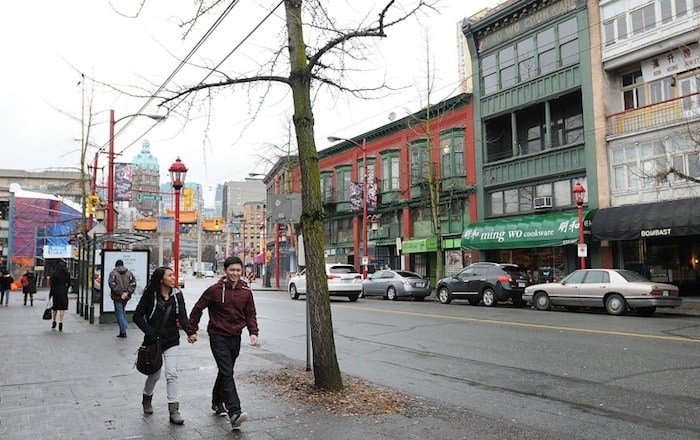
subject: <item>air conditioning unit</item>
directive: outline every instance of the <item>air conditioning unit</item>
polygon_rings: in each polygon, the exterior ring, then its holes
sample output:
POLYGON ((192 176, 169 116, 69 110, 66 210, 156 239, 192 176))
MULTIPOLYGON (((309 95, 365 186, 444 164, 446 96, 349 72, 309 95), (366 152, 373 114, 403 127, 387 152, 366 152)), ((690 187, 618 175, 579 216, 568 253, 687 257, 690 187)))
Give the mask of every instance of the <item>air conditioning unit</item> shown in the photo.
POLYGON ((552 208, 552 197, 550 196, 545 196, 543 197, 535 197, 534 200, 534 208, 537 209, 545 209, 552 208))

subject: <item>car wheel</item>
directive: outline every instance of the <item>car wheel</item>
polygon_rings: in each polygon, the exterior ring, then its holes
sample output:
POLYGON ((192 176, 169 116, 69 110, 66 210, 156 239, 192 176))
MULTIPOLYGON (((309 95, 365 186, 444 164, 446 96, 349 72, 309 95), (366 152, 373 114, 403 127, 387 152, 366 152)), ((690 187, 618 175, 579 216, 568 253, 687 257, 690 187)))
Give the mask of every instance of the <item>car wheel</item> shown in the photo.
POLYGON ((607 312, 612 315, 623 315, 626 311, 627 307, 626 303, 624 299, 621 295, 617 294, 610 294, 605 301, 605 307, 607 312))
POLYGON ((446 286, 444 286, 438 289, 438 299, 440 303, 445 304, 450 304, 452 300, 452 296, 449 290, 446 286))
POLYGON ((389 300, 397 300, 397 298, 396 289, 392 286, 391 286, 387 289, 387 293, 386 295, 389 300))
POLYGON ((296 300, 299 298, 299 294, 295 285, 293 283, 289 288, 289 293, 290 297, 292 300, 296 300))
POLYGON ((535 295, 534 299, 534 303, 535 307, 539 310, 546 311, 551 309, 551 301, 546 292, 540 292, 535 295))
POLYGON ((637 309, 639 313, 643 316, 650 316, 654 314, 656 310, 656 307, 652 306, 650 307, 644 307, 637 309))
POLYGON ((349 295, 348 298, 350 302, 356 302, 358 300, 359 294, 355 294, 353 295, 349 295))
POLYGON ((491 288, 487 288, 483 290, 482 295, 482 300, 485 306, 490 307, 494 306, 497 303, 495 295, 495 291, 491 288))

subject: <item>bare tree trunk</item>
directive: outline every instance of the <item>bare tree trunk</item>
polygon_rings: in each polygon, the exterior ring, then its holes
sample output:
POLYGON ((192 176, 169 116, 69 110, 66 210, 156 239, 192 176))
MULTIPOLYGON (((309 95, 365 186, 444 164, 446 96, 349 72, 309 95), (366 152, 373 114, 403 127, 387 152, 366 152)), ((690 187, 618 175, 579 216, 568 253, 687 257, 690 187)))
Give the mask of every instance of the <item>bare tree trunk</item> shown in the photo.
POLYGON ((308 69, 308 65, 302 27, 301 0, 285 0, 286 20, 288 31, 288 44, 291 63, 290 80, 294 104, 294 121, 301 170, 302 186, 302 202, 303 212, 301 220, 307 264, 307 303, 310 313, 315 387, 327 390, 340 390, 343 386, 335 348, 330 301, 325 270, 323 210, 321 194, 319 161, 314 138, 314 125, 312 105, 310 95, 311 75, 308 69))

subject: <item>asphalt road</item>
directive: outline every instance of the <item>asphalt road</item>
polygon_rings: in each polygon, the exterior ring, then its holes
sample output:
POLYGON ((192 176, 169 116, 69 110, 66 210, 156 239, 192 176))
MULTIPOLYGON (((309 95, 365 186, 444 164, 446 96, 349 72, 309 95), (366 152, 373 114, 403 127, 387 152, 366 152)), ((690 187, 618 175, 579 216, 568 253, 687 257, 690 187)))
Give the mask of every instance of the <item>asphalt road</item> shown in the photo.
MULTIPOLYGON (((700 317, 661 315, 651 317, 631 316, 614 317, 601 313, 544 312, 503 306, 492 308, 470 306, 464 301, 445 306, 435 302, 393 301, 370 298, 351 303, 344 299, 332 300, 333 320, 338 358, 343 372, 436 401, 465 414, 478 414, 563 438, 586 439, 679 439, 700 438, 700 397, 700 317)), ((257 290, 255 294, 263 345, 268 350, 302 361, 306 360, 305 300, 292 301, 285 292, 257 290)), ((211 284, 211 280, 193 280, 185 291, 189 306, 196 301, 198 284, 211 284)))

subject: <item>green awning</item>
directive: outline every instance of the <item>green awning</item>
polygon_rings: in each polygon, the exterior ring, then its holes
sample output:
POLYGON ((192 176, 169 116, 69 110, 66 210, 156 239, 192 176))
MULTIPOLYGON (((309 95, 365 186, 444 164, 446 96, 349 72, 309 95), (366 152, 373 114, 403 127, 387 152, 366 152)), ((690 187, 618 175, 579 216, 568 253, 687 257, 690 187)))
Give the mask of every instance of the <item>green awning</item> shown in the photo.
MULTIPOLYGON (((527 248, 554 246, 560 246, 577 243, 579 235, 578 222, 578 211, 572 211, 489 220, 471 225, 463 232, 461 239, 461 248, 467 250, 485 250, 527 248)), ((590 235, 591 220, 596 210, 584 210, 584 233, 590 235)))

